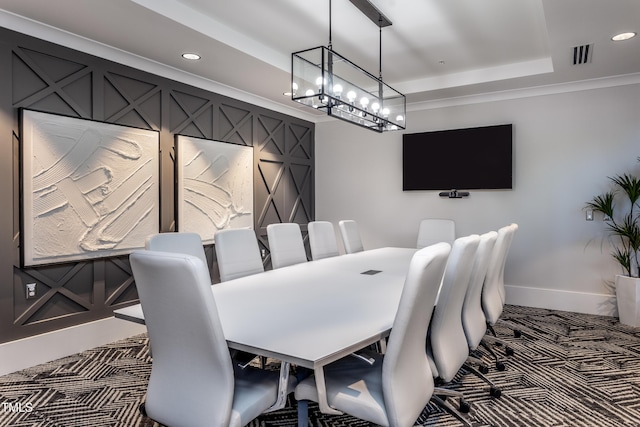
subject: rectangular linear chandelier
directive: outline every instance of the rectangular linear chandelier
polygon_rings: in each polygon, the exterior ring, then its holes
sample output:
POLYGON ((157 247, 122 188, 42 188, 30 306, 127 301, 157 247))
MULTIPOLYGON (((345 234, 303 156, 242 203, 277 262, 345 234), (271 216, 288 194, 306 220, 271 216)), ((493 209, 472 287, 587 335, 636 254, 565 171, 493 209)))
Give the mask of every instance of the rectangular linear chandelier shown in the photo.
POLYGON ((379 51, 379 78, 373 75, 333 50, 331 40, 331 0, 329 0, 329 43, 327 47, 321 46, 292 53, 291 92, 292 100, 319 110, 323 110, 329 115, 377 132, 405 129, 406 105, 406 97, 382 81, 382 28, 392 24, 369 0, 349 0, 379 27, 380 36, 379 51))

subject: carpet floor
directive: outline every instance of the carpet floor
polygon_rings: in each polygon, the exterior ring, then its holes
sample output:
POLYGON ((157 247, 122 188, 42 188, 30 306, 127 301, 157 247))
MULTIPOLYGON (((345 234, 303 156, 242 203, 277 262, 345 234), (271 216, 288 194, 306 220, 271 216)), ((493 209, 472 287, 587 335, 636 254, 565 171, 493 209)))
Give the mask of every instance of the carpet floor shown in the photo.
MULTIPOLYGON (((513 306, 507 306, 502 317, 517 325, 524 335, 517 339, 506 326, 497 326, 498 335, 508 341, 516 354, 508 358, 501 349, 501 357, 507 369, 499 372, 488 353, 479 355, 491 368, 487 375, 502 391, 501 398, 490 397, 487 385, 475 376, 462 371, 448 387, 463 392, 472 409, 465 417, 472 426, 616 427, 625 426, 640 426, 640 330, 622 325, 615 318, 513 306)), ((0 427, 160 426, 152 420, 141 415, 137 408, 143 402, 151 365, 147 335, 141 335, 0 377, 0 427)), ((287 408, 259 417, 250 426, 295 426, 297 422, 296 404, 292 398, 287 408)), ((347 415, 333 416, 321 414, 316 405, 310 404, 309 423, 313 426, 363 426, 368 424, 347 415)), ((417 425, 455 427, 465 425, 430 402, 418 419, 417 425)))

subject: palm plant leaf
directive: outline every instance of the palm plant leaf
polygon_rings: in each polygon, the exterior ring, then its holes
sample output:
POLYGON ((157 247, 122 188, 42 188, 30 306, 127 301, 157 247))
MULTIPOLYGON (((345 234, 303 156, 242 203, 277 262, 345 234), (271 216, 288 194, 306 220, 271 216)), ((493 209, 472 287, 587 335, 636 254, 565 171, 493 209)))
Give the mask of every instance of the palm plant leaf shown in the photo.
POLYGON ((640 180, 639 178, 625 173, 625 174, 609 178, 610 180, 622 189, 629 199, 633 206, 640 198, 640 180))
POLYGON ((615 247, 612 253, 613 258, 620 264, 625 271, 627 276, 631 276, 631 257, 629 252, 619 247, 615 247))
POLYGON ((587 203, 586 206, 611 218, 613 218, 614 206, 614 198, 615 194, 613 191, 609 191, 609 192, 596 196, 592 199, 592 201, 587 203))
POLYGON ((640 276, 640 216, 635 208, 640 208, 640 178, 627 173, 607 178, 616 186, 616 189, 594 197, 590 202, 586 203, 586 207, 594 211, 603 213, 607 218, 606 227, 612 236, 617 236, 620 240, 610 242, 613 246, 612 256, 621 266, 627 275, 636 277, 640 276), (617 195, 625 195, 631 205, 624 203, 623 208, 616 208, 615 201, 617 195), (616 212, 616 209, 624 209, 624 212, 616 212))

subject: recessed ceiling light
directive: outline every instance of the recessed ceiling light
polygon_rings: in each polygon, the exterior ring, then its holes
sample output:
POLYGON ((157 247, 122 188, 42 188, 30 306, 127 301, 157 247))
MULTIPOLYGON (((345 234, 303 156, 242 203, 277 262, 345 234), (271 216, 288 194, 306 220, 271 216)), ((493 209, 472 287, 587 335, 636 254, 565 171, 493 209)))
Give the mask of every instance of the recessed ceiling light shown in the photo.
POLYGON ((197 60, 201 59, 201 56, 195 53, 183 53, 182 56, 184 59, 191 60, 197 60))
POLYGON ((612 38, 613 41, 622 41, 630 39, 636 36, 638 34, 635 32, 628 32, 624 33, 621 33, 614 36, 612 38))

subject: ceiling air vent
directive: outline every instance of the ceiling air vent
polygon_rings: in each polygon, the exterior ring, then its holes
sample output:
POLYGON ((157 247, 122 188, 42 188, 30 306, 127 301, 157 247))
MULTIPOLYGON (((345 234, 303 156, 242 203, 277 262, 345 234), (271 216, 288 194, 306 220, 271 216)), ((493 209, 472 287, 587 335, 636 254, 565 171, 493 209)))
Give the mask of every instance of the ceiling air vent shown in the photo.
POLYGON ((573 47, 573 65, 577 65, 590 63, 592 58, 593 50, 593 44, 582 45, 573 47))

